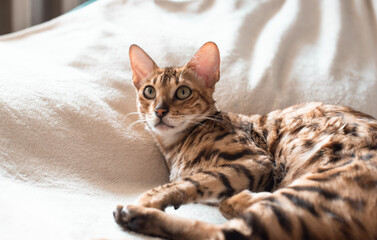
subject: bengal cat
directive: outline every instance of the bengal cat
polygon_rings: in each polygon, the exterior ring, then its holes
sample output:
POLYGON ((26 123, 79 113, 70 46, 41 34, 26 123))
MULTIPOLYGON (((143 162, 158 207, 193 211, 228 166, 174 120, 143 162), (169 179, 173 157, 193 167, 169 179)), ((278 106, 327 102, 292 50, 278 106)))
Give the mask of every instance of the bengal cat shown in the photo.
POLYGON ((144 119, 163 154, 170 172, 171 183, 155 188, 143 194, 134 205, 118 206, 114 213, 115 220, 119 225, 128 230, 169 239, 307 239, 377 239, 377 122, 373 117, 346 107, 314 103, 300 104, 263 115, 244 115, 221 112, 217 109, 213 95, 219 76, 220 57, 217 45, 208 41, 184 67, 158 68, 152 59, 139 47, 133 44, 130 48, 130 58, 133 75, 133 83, 137 91, 140 116, 144 119), (177 208, 184 203, 217 201, 221 212, 229 221, 219 225, 181 218, 166 214, 163 210, 170 205, 177 208))

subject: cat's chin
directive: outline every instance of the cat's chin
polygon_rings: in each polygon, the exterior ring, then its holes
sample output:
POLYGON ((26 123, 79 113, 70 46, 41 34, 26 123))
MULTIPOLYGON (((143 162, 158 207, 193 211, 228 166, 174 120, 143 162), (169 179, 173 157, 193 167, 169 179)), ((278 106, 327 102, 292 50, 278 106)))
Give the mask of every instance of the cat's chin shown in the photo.
POLYGON ((169 130, 175 128, 172 126, 168 125, 164 123, 161 123, 157 124, 154 128, 160 131, 164 131, 169 130))
POLYGON ((156 125, 152 128, 155 133, 159 135, 164 135, 175 132, 175 127, 164 123, 160 123, 156 125))

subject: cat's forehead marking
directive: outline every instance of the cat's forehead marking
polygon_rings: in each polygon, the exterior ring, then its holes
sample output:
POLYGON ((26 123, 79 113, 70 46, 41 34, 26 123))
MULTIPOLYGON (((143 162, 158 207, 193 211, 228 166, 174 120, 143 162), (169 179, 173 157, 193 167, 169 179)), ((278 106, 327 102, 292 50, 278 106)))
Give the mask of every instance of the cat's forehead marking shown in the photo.
POLYGON ((153 84, 158 84, 162 86, 165 86, 173 82, 174 80, 175 84, 178 84, 179 82, 179 77, 180 71, 175 68, 171 67, 166 67, 168 68, 161 69, 161 71, 158 71, 154 77, 152 79, 153 84))

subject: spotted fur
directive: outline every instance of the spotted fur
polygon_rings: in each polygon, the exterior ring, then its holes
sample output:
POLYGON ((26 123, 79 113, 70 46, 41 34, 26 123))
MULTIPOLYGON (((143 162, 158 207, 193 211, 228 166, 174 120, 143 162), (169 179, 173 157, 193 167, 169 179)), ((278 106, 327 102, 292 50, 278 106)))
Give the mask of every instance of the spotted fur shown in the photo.
POLYGON ((212 43, 206 43, 189 63, 181 68, 158 68, 145 52, 136 46, 131 47, 130 56, 134 76, 133 80, 138 94, 138 109, 166 159, 170 174, 170 183, 151 190, 141 196, 136 205, 119 206, 114 214, 117 223, 126 229, 145 234, 172 239, 377 239, 377 122, 373 117, 346 107, 314 103, 299 104, 282 110, 277 110, 265 115, 244 115, 221 112, 216 107, 212 96, 215 84, 219 78, 219 59, 217 47, 212 43), (229 221, 218 225, 166 215, 162 210, 169 206, 178 207, 189 202, 218 202, 220 210, 229 221), (179 86, 187 86, 193 91, 187 99, 179 100, 175 95, 179 86), (156 91, 155 99, 146 99, 142 94, 146 86, 153 86, 156 91), (155 111, 160 105, 169 111, 161 118, 155 111))

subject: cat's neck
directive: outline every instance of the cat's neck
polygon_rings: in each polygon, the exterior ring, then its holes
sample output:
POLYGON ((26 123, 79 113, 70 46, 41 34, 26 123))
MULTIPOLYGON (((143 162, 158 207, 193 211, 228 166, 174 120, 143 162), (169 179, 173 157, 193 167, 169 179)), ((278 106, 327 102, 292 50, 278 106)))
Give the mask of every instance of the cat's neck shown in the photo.
POLYGON ((167 153, 171 152, 171 150, 177 147, 185 141, 185 140, 192 131, 197 127, 203 124, 203 122, 207 120, 209 117, 217 115, 220 111, 216 108, 214 108, 210 110, 207 115, 203 117, 202 122, 200 122, 190 125, 184 130, 180 132, 173 135, 164 136, 160 136, 156 134, 153 134, 155 139, 163 154, 166 156, 167 153))

